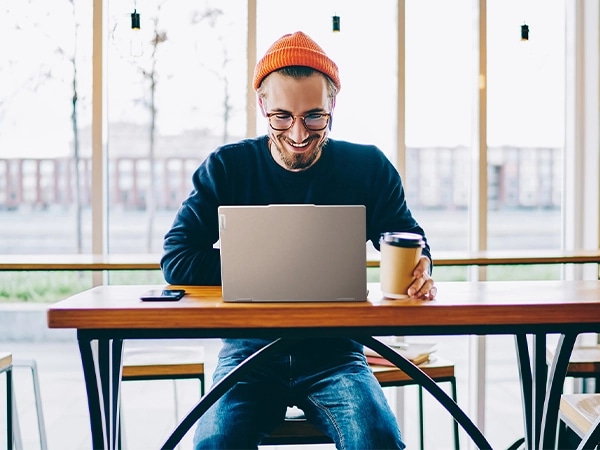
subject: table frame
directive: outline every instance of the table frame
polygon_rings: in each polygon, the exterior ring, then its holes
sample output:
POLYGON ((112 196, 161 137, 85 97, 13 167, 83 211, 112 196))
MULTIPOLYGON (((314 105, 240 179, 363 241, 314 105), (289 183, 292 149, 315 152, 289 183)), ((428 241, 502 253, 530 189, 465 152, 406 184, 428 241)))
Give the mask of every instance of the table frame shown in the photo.
MULTIPOLYGON (((84 370, 92 430, 93 448, 117 448, 119 413, 120 381, 122 366, 122 352, 123 340, 129 339, 242 337, 240 333, 229 330, 214 330, 210 333, 200 333, 196 330, 150 330, 125 331, 121 330, 78 330, 77 335, 84 370)), ((570 355, 579 333, 593 331, 585 327, 579 330, 561 335, 555 359, 549 371, 545 360, 546 332, 541 329, 531 334, 533 341, 531 359, 527 338, 527 334, 524 330, 515 334, 515 339, 519 365, 526 436, 523 440, 528 448, 553 448, 556 431, 560 398, 570 355)), ((455 419, 479 449, 492 449, 491 445, 473 422, 458 406, 447 393, 416 366, 385 344, 360 330, 331 330, 319 331, 324 337, 349 336, 381 354, 423 386, 455 419)), ((174 449, 187 432, 204 412, 222 395, 251 370, 275 352, 281 350, 295 340, 308 336, 307 330, 287 330, 283 335, 244 362, 207 393, 196 406, 179 424, 163 445, 161 449, 174 449)), ((417 330, 382 330, 373 336, 401 334, 406 335, 443 335, 466 334, 461 326, 461 332, 449 330, 445 332, 434 327, 425 330, 421 327, 417 330)), ((503 328, 491 327, 475 327, 472 334, 512 334, 503 328)), ((256 330, 261 337, 271 336, 260 331, 256 330)), ((310 336, 315 337, 315 332, 311 329, 310 336)))
MULTIPOLYGON (((427 303, 416 301, 377 303, 364 306, 349 304, 303 306, 288 310, 294 313, 291 319, 281 316, 289 309, 276 305, 257 307, 253 320, 248 314, 248 307, 219 305, 218 289, 200 295, 178 305, 136 305, 131 293, 151 286, 126 287, 115 299, 103 293, 99 296, 83 293, 59 303, 49 309, 49 325, 53 328, 76 328, 86 383, 94 448, 116 448, 118 430, 122 348, 124 339, 214 338, 259 337, 273 338, 275 342, 252 356, 208 392, 165 442, 162 448, 174 448, 200 415, 252 367, 292 341, 310 336, 336 337, 343 336, 350 337, 380 353, 416 380, 448 410, 479 448, 492 448, 481 432, 448 395, 418 368, 372 336, 409 335, 476 335, 499 334, 515 336, 522 391, 523 412, 526 434, 524 439, 527 448, 552 448, 556 432, 560 397, 570 355, 579 333, 597 332, 600 327, 600 281, 568 282, 549 282, 478 282, 438 283, 442 294, 447 283, 455 285, 448 290, 450 296, 464 296, 467 300, 444 304, 443 295, 430 305, 443 308, 432 313, 427 303), (545 356, 547 334, 561 334, 554 362, 548 371, 545 356), (273 314, 281 318, 281 323, 269 328, 257 324, 271 318, 273 314), (341 310, 343 319, 339 321, 325 317, 341 310), (92 313, 79 303, 80 295, 86 298, 92 313), (130 312, 138 322, 134 324, 126 318, 130 312), (367 318, 356 318, 355 313, 367 313, 367 318), (170 312, 168 324, 164 323, 165 312, 170 312), (201 327, 191 328, 189 324, 203 323, 201 327), (537 297, 529 305, 526 300, 531 296, 537 297), (528 336, 532 338, 531 351, 527 342, 528 336), (398 316, 396 306, 403 308, 398 316), (101 298, 106 298, 107 304, 102 304, 101 298)), ((119 286, 104 286, 108 292, 119 292, 119 286)))

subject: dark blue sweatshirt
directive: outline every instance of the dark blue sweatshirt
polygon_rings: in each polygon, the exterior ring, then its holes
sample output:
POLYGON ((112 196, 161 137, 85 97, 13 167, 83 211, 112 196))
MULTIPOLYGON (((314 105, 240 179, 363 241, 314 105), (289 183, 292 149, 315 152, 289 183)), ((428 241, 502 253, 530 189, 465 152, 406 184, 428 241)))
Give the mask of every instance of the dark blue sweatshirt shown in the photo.
MULTIPOLYGON (((267 144, 267 135, 222 146, 208 156, 193 175, 193 191, 183 203, 165 237, 161 266, 166 281, 171 284, 190 285, 221 285, 219 250, 212 247, 218 241, 218 205, 266 205, 271 204, 364 205, 366 209, 366 241, 370 240, 379 250, 379 234, 388 231, 404 231, 425 235, 407 207, 403 186, 398 172, 385 155, 376 146, 362 145, 329 139, 320 158, 312 167, 300 172, 292 172, 278 165, 272 157, 267 144)), ((226 340, 222 354, 242 353, 246 355, 267 342, 235 340, 226 340)), ((335 339, 330 341, 333 351, 358 349, 353 343, 335 339)), ((425 246, 422 253, 430 258, 429 245, 425 246)), ((324 349, 322 341, 317 348, 324 349)))

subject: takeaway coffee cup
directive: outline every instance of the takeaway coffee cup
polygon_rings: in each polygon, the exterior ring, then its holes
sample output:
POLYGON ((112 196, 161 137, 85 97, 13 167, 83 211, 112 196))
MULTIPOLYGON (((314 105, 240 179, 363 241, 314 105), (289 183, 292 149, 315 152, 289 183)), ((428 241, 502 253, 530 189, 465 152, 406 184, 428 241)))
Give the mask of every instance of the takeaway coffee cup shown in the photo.
POLYGON ((380 279, 382 291, 385 297, 395 299, 404 298, 408 297, 408 289, 413 280, 413 272, 421 255, 425 243, 422 236, 414 233, 398 232, 387 232, 380 235, 380 254, 381 258, 380 267, 380 279))

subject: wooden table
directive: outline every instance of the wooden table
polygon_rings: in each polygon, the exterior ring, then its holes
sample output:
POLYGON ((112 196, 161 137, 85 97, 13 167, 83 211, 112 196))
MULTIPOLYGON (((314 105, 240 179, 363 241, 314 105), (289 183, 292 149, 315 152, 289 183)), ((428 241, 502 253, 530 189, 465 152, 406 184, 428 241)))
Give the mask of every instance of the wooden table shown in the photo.
POLYGON ((416 367, 371 336, 398 335, 429 335, 508 334, 515 335, 522 389, 527 448, 553 448, 560 397, 569 357, 578 333, 600 331, 600 280, 586 281, 445 282, 437 282, 438 294, 435 301, 387 300, 382 297, 378 283, 369 285, 369 301, 358 303, 265 303, 261 304, 223 303, 220 287, 182 287, 190 293, 179 302, 143 303, 138 299, 141 293, 155 286, 100 286, 73 296, 51 306, 48 311, 49 328, 75 328, 77 332, 87 390, 94 448, 116 448, 122 343, 124 339, 167 338, 271 337, 276 340, 211 389, 168 438, 162 448, 173 448, 206 409, 254 366, 295 339, 311 336, 351 336, 386 357, 418 381, 447 408, 480 449, 492 447, 465 413, 433 382, 416 367), (554 362, 548 371, 545 359, 547 333, 561 334, 554 362), (532 338, 531 356, 527 341, 529 334, 532 338))

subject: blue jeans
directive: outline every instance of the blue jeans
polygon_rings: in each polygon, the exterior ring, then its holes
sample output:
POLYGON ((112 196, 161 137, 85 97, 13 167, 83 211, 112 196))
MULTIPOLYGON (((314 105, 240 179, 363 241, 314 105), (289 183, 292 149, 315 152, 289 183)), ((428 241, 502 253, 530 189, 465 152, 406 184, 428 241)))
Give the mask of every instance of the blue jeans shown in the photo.
MULTIPOLYGON (((194 438, 194 449, 242 449, 255 448, 284 418, 287 406, 297 406, 303 410, 308 420, 333 439, 338 449, 404 449, 399 427, 380 386, 368 365, 363 353, 358 351, 341 354, 322 354, 317 356, 293 352, 279 355, 255 370, 247 379, 238 383, 221 398, 199 419, 194 438)), ((236 356, 220 357, 213 379, 216 383, 244 359, 236 356)))

